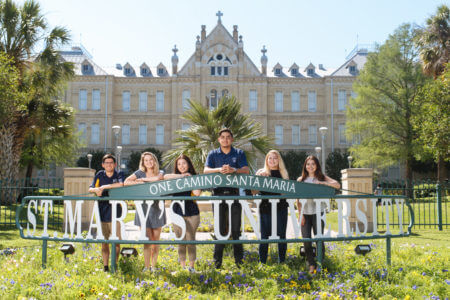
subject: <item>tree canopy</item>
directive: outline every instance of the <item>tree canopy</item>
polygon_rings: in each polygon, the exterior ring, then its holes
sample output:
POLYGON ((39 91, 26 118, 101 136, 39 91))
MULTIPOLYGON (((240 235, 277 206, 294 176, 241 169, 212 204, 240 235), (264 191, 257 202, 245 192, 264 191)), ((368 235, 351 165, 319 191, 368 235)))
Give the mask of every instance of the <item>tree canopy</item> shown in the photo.
POLYGON ((350 150, 357 166, 371 166, 386 167, 403 161, 406 166, 406 179, 412 179, 411 163, 416 152, 417 143, 415 139, 417 135, 411 123, 412 116, 418 112, 414 110, 413 102, 426 79, 418 59, 418 50, 414 42, 415 32, 410 24, 404 24, 394 31, 383 45, 379 46, 375 52, 368 54, 367 62, 354 84, 354 89, 357 94, 356 98, 351 98, 346 112, 347 118, 347 133, 349 140, 356 136, 360 136, 360 143, 352 146, 350 150))

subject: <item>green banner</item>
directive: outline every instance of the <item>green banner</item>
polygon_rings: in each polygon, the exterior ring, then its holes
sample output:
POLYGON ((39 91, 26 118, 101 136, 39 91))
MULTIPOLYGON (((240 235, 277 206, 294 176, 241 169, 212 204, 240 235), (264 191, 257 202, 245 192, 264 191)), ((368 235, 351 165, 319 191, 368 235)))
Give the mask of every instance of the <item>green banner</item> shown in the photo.
POLYGON ((228 175, 215 173, 209 174, 190 176, 177 179, 159 181, 112 189, 109 192, 110 197, 128 199, 133 199, 133 197, 160 196, 198 189, 202 190, 221 187, 236 188, 241 188, 247 190, 253 190, 284 194, 285 195, 292 195, 296 198, 333 198, 335 195, 335 189, 326 185, 305 183, 291 180, 287 180, 271 177, 238 174, 228 175))

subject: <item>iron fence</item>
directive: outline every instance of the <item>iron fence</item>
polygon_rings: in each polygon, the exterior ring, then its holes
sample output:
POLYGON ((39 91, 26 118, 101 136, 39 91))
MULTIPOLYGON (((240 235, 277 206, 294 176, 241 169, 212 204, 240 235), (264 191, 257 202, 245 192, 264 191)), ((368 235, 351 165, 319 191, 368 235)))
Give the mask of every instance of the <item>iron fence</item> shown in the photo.
MULTIPOLYGON (((374 183, 374 188, 377 189, 379 184, 383 195, 402 195, 406 196, 414 211, 415 215, 415 228, 437 228, 440 230, 450 227, 450 222, 448 214, 450 207, 450 193, 449 189, 450 185, 448 181, 440 182, 429 180, 414 181, 410 182, 402 180, 396 181, 379 181, 374 183)), ((385 220, 385 214, 388 213, 393 216, 397 215, 396 213, 399 208, 392 204, 387 206, 380 205, 377 210, 378 216, 378 220, 385 220)), ((396 221, 389 224, 392 226, 399 226, 399 221, 395 218, 389 218, 396 221)), ((410 223, 407 214, 402 221, 404 225, 410 223)), ((387 224, 379 223, 382 226, 387 224)))
MULTIPOLYGON (((0 228, 11 228, 15 227, 15 218, 17 206, 21 203, 22 199, 27 196, 60 196, 64 195, 64 182, 62 178, 24 178, 20 179, 0 179, 0 228)), ((49 216, 49 228, 54 229, 62 229, 64 213, 63 206, 63 201, 56 201, 54 204, 53 210, 49 216)))

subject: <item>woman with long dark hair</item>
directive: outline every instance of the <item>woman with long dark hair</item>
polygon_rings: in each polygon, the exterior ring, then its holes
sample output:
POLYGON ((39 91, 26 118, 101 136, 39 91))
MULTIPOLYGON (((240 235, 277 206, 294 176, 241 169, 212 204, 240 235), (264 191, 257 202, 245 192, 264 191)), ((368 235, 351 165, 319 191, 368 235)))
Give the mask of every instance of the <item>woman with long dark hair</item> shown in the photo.
MULTIPOLYGON (((199 209, 197 203, 193 200, 185 200, 184 203, 185 209, 184 214, 181 207, 177 202, 173 206, 173 212, 183 217, 186 224, 186 231, 184 240, 195 240, 196 232, 200 222, 199 209)), ((174 167, 174 174, 166 174, 163 179, 170 179, 183 178, 181 177, 196 175, 195 169, 189 157, 183 154, 175 160, 174 167)), ((178 251, 180 264, 184 269, 186 266, 186 253, 188 253, 189 259, 189 271, 193 272, 195 271, 196 251, 196 244, 179 244, 178 251)), ((182 192, 173 194, 173 196, 199 196, 201 192, 200 190, 182 192)), ((181 236, 182 232, 181 227, 173 225, 176 236, 181 236)))
MULTIPOLYGON (((314 156, 312 155, 307 157, 304 163, 301 176, 297 180, 301 182, 316 184, 322 184, 330 186, 336 189, 340 188, 339 182, 323 174, 319 160, 314 156)), ((307 199, 303 211, 303 216, 301 220, 301 230, 303 238, 312 238, 311 230, 316 236, 317 234, 317 227, 316 204, 314 199, 307 199)), ((311 242, 305 242, 304 244, 307 262, 309 267, 309 272, 314 273, 316 269, 316 263, 311 242)), ((297 204, 299 216, 301 216, 302 205, 298 199, 297 204)), ((326 207, 322 202, 321 211, 323 215, 325 213, 326 207)), ((324 222, 322 221, 322 235, 324 230, 324 222)), ((324 246, 322 249, 324 254, 324 246)))

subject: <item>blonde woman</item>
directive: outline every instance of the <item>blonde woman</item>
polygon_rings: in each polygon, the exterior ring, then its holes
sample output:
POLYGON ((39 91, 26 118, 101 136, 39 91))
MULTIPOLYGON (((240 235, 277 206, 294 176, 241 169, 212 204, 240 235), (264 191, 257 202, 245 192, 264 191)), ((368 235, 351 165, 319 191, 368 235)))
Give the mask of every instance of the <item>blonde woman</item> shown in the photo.
MULTIPOLYGON (((124 185, 141 184, 147 182, 152 182, 162 180, 164 176, 160 173, 158 159, 152 152, 144 152, 141 156, 139 170, 136 171, 126 179, 124 185)), ((142 222, 139 218, 138 214, 135 215, 135 225, 140 226, 146 226, 146 236, 151 240, 155 241, 160 239, 161 230, 166 222, 165 212, 162 212, 159 206, 159 201, 155 201, 151 208, 146 222, 142 222)), ((159 250, 159 245, 151 244, 144 244, 144 271, 151 270, 153 271, 156 267, 159 250)), ((147 205, 143 203, 142 208, 145 213, 147 210, 147 205)))
MULTIPOLYGON (((285 166, 282 158, 280 154, 277 150, 271 150, 266 154, 264 168, 258 170, 256 175, 280 178, 285 179, 289 179, 288 173, 285 166)), ((268 199, 263 199, 259 207, 261 231, 261 239, 268 239, 271 233, 272 221, 271 204, 268 199)), ((286 233, 288 213, 288 205, 285 199, 280 199, 277 205, 277 235, 282 239, 286 239, 286 233)), ((278 243, 278 261, 282 264, 285 260, 287 247, 287 243, 278 243)), ((259 254, 261 263, 266 263, 268 251, 268 244, 259 244, 259 254)), ((259 195, 278 195, 280 194, 260 191, 259 195)))

